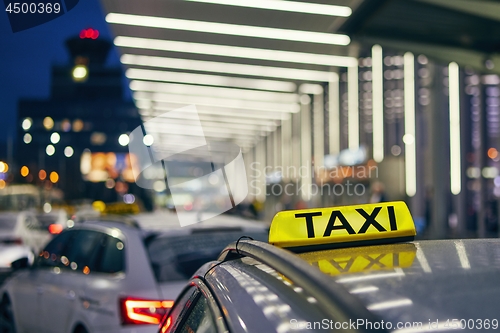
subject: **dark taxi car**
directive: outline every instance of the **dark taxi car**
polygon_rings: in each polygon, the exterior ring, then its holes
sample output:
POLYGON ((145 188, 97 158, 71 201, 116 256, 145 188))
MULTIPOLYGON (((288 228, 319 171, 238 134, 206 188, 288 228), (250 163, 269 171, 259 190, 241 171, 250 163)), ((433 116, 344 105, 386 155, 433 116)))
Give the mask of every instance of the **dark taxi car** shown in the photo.
POLYGON ((327 331, 372 332, 409 332, 486 331, 499 329, 500 289, 500 243, 499 239, 449 240, 413 242, 407 240, 415 235, 414 225, 408 209, 402 201, 379 204, 281 212, 274 218, 269 237, 270 244, 243 238, 225 248, 217 261, 205 264, 192 278, 160 325, 159 332, 323 332, 327 331))

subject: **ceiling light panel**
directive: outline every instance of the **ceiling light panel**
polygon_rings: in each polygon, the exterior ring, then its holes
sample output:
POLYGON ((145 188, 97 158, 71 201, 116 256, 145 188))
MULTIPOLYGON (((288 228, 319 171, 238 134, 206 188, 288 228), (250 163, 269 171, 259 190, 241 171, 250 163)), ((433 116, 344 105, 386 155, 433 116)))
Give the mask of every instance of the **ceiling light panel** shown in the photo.
POLYGON ((145 66, 162 68, 177 69, 193 71, 201 71, 228 74, 232 74, 250 76, 267 77, 309 81, 317 81, 324 82, 328 81, 331 72, 290 68, 263 66, 242 64, 218 62, 193 60, 172 58, 125 55, 121 57, 122 63, 126 65, 145 66))
POLYGON ((202 74, 184 73, 152 70, 138 69, 127 69, 126 74, 128 79, 146 80, 183 83, 216 86, 234 87, 269 91, 292 92, 296 92, 296 84, 291 82, 260 79, 234 78, 234 77, 202 74))
POLYGON ((188 31, 217 34, 260 38, 324 44, 344 46, 350 44, 350 38, 346 35, 329 33, 273 28, 222 23, 159 17, 116 13, 110 13, 105 17, 108 23, 125 25, 167 29, 188 31))
POLYGON ((231 108, 246 110, 256 110, 280 112, 290 112, 292 113, 297 112, 301 109, 298 104, 290 103, 277 103, 254 101, 249 101, 234 99, 224 99, 205 96, 191 96, 157 93, 135 92, 133 96, 135 100, 150 100, 154 102, 181 103, 231 108))
MULTIPOLYGON (((250 116, 242 117, 227 117, 232 114, 228 112, 222 115, 212 114, 214 113, 206 114, 198 112, 198 118, 203 122, 212 122, 231 125, 234 124, 246 124, 259 126, 263 126, 270 129, 274 130, 276 127, 276 120, 256 119, 250 116)), ((163 112, 165 111, 146 109, 139 109, 139 112, 143 119, 150 119, 154 117, 162 117, 168 119, 189 119, 184 116, 177 113, 163 112)))
POLYGON ((307 14, 312 14, 343 17, 348 17, 353 13, 350 7, 345 6, 318 4, 306 2, 272 0, 185 0, 188 1, 206 3, 214 4, 235 6, 251 8, 255 8, 269 10, 274 10, 292 12, 307 14))
POLYGON ((234 98, 246 100, 253 100, 268 101, 286 103, 296 103, 300 100, 298 94, 284 93, 279 93, 231 88, 213 87, 194 85, 167 83, 151 82, 136 80, 130 82, 130 90, 137 91, 162 92, 167 93, 185 95, 189 95, 210 96, 224 98, 234 98))
MULTIPOLYGON (((240 129, 245 130, 258 131, 267 130, 267 126, 251 124, 241 123, 235 123, 228 125, 228 123, 215 121, 204 121, 200 119, 201 121, 202 128, 216 129, 219 128, 228 128, 228 126, 233 129, 240 129)), ((142 118, 144 122, 153 119, 157 123, 162 124, 184 126, 198 126, 198 119, 189 119, 169 118, 159 116, 161 117, 144 117, 142 118)))
POLYGON ((304 64, 346 67, 357 65, 357 61, 354 57, 309 53, 264 49, 234 46, 201 43, 178 41, 122 36, 117 36, 114 41, 115 46, 124 47, 186 53, 238 58, 251 59, 304 64))

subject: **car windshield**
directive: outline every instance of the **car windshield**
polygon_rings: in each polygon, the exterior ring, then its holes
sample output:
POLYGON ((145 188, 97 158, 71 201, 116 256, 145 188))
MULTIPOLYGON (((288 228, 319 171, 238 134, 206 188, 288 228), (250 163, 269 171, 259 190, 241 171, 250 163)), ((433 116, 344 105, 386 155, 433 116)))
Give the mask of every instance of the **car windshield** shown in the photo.
POLYGON ((15 216, 0 216, 0 230, 9 230, 14 229, 14 228, 16 224, 17 220, 15 216))
POLYGON ((177 236, 159 236, 154 238, 150 241, 146 241, 146 245, 151 264, 157 281, 160 282, 179 281, 189 279, 201 265, 209 261, 216 259, 224 247, 244 235, 260 241, 267 241, 268 235, 267 231, 255 231, 251 232, 233 231, 227 232, 217 231, 215 232, 199 232, 187 235, 177 236))
POLYGON ((36 216, 42 226, 46 228, 50 226, 49 225, 56 223, 58 218, 58 215, 52 214, 40 214, 36 216))

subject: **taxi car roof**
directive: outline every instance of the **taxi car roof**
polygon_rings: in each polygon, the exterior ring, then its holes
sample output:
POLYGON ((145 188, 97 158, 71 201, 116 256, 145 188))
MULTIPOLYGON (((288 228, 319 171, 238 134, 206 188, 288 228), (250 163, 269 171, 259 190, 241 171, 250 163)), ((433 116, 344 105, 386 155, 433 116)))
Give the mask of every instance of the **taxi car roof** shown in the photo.
POLYGON ((426 323, 438 320, 442 323, 448 319, 471 319, 484 318, 495 319, 500 305, 500 286, 497 281, 500 271, 500 239, 472 239, 470 240, 442 240, 401 243, 397 244, 357 247, 293 254, 265 243, 244 240, 231 244, 221 255, 219 260, 231 259, 232 255, 252 257, 275 269, 292 281, 310 292, 326 309, 329 313, 342 313, 343 318, 373 320, 377 318, 393 321, 409 321, 426 323), (311 270, 311 264, 319 269, 311 270), (299 256, 304 260, 296 260, 299 256))
POLYGON ((465 240, 432 240, 398 244, 363 247, 361 252, 356 253, 349 249, 332 250, 332 254, 346 262, 359 256, 364 257, 368 269, 356 272, 330 275, 331 278, 357 296, 368 309, 387 320, 399 321, 403 318, 408 321, 419 321, 425 323, 429 320, 442 322, 448 319, 472 319, 483 318, 496 319, 500 305, 500 285, 497 280, 500 273, 500 239, 467 239, 465 240), (411 256, 414 252, 414 259, 406 263, 402 263, 404 252, 411 256), (391 267, 394 257, 399 252, 399 263, 391 267), (389 260, 383 264, 384 256, 389 260))

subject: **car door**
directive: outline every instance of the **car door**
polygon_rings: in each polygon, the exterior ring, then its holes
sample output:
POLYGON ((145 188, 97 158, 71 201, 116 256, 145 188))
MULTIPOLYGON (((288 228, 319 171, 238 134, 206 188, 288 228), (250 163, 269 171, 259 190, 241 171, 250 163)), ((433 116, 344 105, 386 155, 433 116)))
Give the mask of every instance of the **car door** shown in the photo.
POLYGON ((11 280, 11 286, 8 288, 13 300, 14 310, 14 314, 17 320, 19 326, 19 331, 35 332, 39 331, 40 326, 42 303, 42 298, 47 291, 47 282, 51 280, 58 270, 60 270, 57 258, 61 256, 62 252, 74 234, 73 232, 67 232, 59 235, 52 240, 43 251, 41 256, 37 257, 33 266, 17 275, 15 279, 11 280))
POLYGON ((65 248, 58 259, 59 263, 58 268, 49 281, 45 281, 45 285, 46 291, 41 298, 42 316, 40 329, 48 333, 67 333, 70 329, 72 319, 75 315, 75 311, 82 311, 82 307, 84 303, 84 292, 88 278, 88 273, 94 268, 94 264, 100 241, 103 236, 101 232, 90 230, 75 230, 75 235, 65 248))
POLYGON ((88 271, 85 292, 82 299, 85 304, 84 308, 85 313, 83 315, 93 330, 117 330, 121 325, 119 304, 118 302, 120 294, 126 291, 125 282, 125 253, 126 249, 124 240, 104 233, 98 245, 98 253, 93 269, 88 271))

